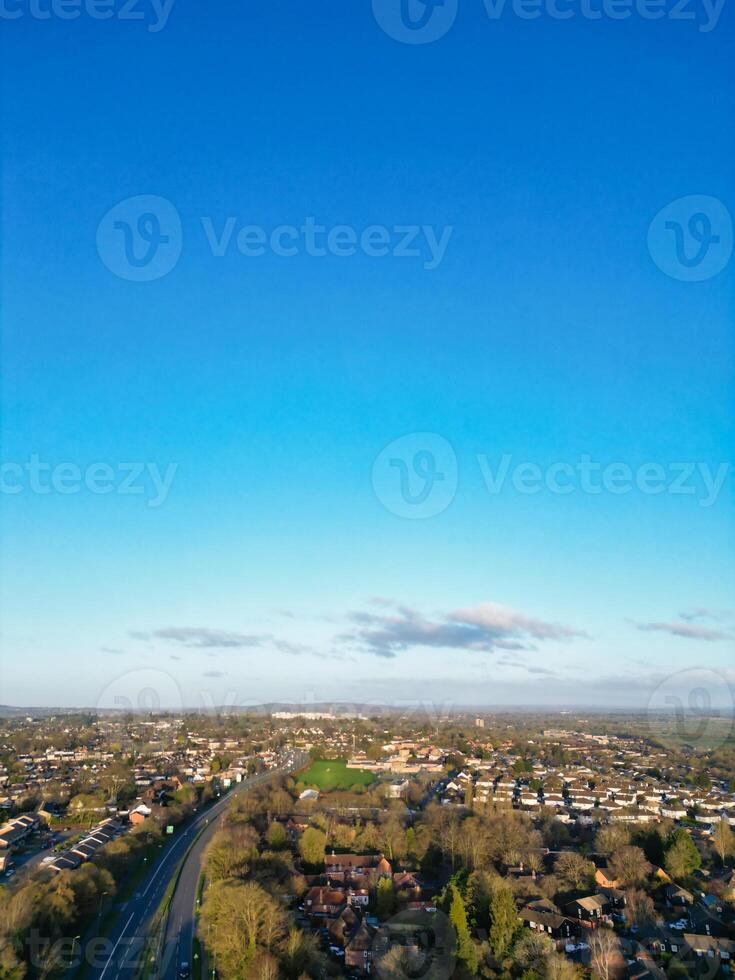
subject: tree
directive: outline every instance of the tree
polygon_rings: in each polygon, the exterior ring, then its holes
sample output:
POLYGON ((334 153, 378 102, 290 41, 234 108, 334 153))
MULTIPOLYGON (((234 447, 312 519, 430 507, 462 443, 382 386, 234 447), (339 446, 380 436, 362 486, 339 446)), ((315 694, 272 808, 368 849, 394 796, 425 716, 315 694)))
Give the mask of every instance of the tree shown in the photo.
POLYGON ((565 955, 557 952, 552 952, 546 961, 545 970, 545 980, 580 980, 583 975, 582 967, 569 960, 565 955))
POLYGON ((472 922, 477 927, 486 928, 490 920, 490 908, 492 897, 498 885, 499 877, 494 873, 482 870, 472 872, 467 881, 466 900, 472 922))
POLYGON ((441 817, 439 827, 439 837, 440 845, 445 854, 448 854, 451 860, 452 871, 455 867, 456 856, 461 830, 461 823, 456 813, 444 810, 439 812, 441 817))
POLYGON ((19 955, 19 950, 16 945, 9 936, 0 935, 0 977, 3 980, 22 980, 26 971, 26 967, 19 955))
POLYGON ((610 859, 610 866, 615 878, 625 885, 633 885, 642 882, 646 879, 649 868, 644 852, 641 848, 629 845, 617 849, 610 859))
POLYGON ((316 936, 291 927, 282 948, 281 957, 283 968, 289 980, 295 980, 302 975, 321 967, 322 957, 318 949, 318 942, 316 936))
POLYGON ((673 879, 681 879, 690 875, 701 866, 701 858, 695 845, 687 831, 682 828, 675 831, 671 836, 665 852, 665 869, 673 879))
POLYGON ((321 865, 324 860, 327 839, 325 834, 316 828, 310 827, 305 830, 302 835, 299 842, 299 851, 304 861, 308 864, 314 866, 321 865))
POLYGON ((281 973, 278 961, 274 955, 266 951, 259 953, 255 956, 250 974, 255 980, 281 980, 281 973))
POLYGON ((245 827, 243 829, 253 836, 254 840, 249 848, 244 845, 244 841, 237 843, 232 833, 228 830, 219 831, 215 834, 207 847, 204 857, 205 870, 210 883, 241 875, 247 868, 249 859, 253 854, 257 837, 253 828, 245 827))
POLYGON ((470 934, 465 905, 457 886, 453 882, 450 886, 450 896, 449 919, 454 929, 456 937, 456 950, 457 958, 472 976, 476 974, 478 965, 477 952, 470 934))
POLYGON ((713 846, 721 861, 724 863, 727 857, 731 856, 735 851, 735 837, 726 818, 722 817, 714 829, 712 837, 713 846))
POLYGON ((405 857, 407 850, 407 845, 406 832, 396 814, 390 814, 385 821, 380 826, 380 831, 381 845, 387 853, 390 860, 399 859, 405 857))
POLYGON ((246 977, 250 980, 260 980, 263 975, 274 976, 270 964, 265 974, 261 968, 262 954, 267 953, 275 955, 287 937, 285 914, 279 904, 258 883, 226 880, 214 884, 207 890, 202 908, 201 921, 209 949, 216 958, 218 971, 225 977, 246 977))
POLYGON ((490 847, 486 827, 479 818, 474 816, 468 818, 461 823, 458 845, 463 860, 466 866, 472 869, 482 867, 486 862, 490 847))
POLYGON ((590 952, 590 963, 593 974, 603 980, 610 980, 610 977, 615 975, 620 964, 616 963, 620 956, 620 943, 613 930, 601 926, 593 932, 589 940, 590 952))
POLYGON ((594 865, 580 854, 572 851, 565 851, 557 859, 554 870, 563 883, 573 890, 578 891, 588 888, 594 879, 594 865))
POLYGON ((354 828, 344 823, 336 823, 332 830, 331 838, 335 846, 347 849, 352 847, 354 843, 356 835, 354 828))
POLYGON ((514 959, 519 966, 524 969, 531 969, 538 974, 542 972, 544 960, 548 957, 555 948, 553 940, 544 933, 528 930, 517 942, 514 949, 514 959))
POLYGON ((494 956, 498 961, 510 950, 518 928, 518 920, 516 907, 512 892, 509 886, 503 883, 498 886, 492 898, 490 908, 491 921, 490 936, 490 944, 494 956))
POLYGON ((271 849, 275 850, 284 849, 287 845, 287 835, 284 826, 277 822, 273 822, 269 827, 266 836, 267 843, 271 849))
POLYGON ((645 926, 655 921, 655 909, 653 901, 647 893, 638 889, 630 889, 626 895, 626 903, 624 911, 625 918, 629 925, 634 925, 640 927, 645 926))
POLYGON ((376 892, 376 909, 378 917, 383 921, 390 917, 393 914, 395 906, 395 894, 393 884, 391 879, 386 877, 381 877, 378 882, 376 892))
POLYGON ((442 980, 447 976, 444 962, 433 961, 422 946, 404 946, 398 943, 393 943, 377 963, 377 975, 383 980, 405 980, 412 977, 420 977, 424 980, 442 980))
POLYGON ((628 830, 623 824, 617 823, 612 823, 601 828, 598 833, 595 839, 595 848, 597 852, 609 858, 612 854, 630 843, 630 835, 628 830))

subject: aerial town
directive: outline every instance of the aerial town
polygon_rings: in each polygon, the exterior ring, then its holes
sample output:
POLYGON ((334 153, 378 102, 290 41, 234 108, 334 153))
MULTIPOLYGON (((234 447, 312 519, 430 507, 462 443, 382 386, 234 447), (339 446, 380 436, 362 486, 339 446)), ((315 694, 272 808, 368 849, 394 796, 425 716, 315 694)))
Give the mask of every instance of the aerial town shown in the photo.
POLYGON ((583 718, 535 715, 427 717, 273 713, 256 715, 113 715, 14 717, 2 720, 0 784, 0 973, 5 977, 103 978, 109 966, 126 978, 228 978, 409 977, 630 978, 634 980, 728 976, 735 951, 735 787, 732 781, 735 747, 729 737, 708 747, 653 734, 636 716, 583 718))

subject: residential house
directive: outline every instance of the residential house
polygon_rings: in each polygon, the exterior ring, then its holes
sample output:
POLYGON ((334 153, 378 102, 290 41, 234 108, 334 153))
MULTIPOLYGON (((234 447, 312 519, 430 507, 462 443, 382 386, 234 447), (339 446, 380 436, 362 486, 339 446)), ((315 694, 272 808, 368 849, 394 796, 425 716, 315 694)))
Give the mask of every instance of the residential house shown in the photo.
POLYGON ((370 974, 373 960, 373 948, 376 929, 363 920, 358 929, 345 945, 345 966, 349 969, 356 970, 362 973, 370 974))
POLYGON ((330 917, 338 915, 346 904, 346 896, 344 891, 334 889, 324 886, 316 886, 308 890, 304 899, 304 910, 307 915, 322 917, 330 917))
POLYGON ((542 911, 526 906, 519 913, 519 918, 522 923, 531 929, 545 933, 555 940, 568 938, 577 932, 578 926, 573 920, 566 916, 554 912, 542 911))
POLYGON ((593 927, 608 917, 612 910, 613 902, 608 896, 599 893, 594 895, 581 898, 569 903, 566 907, 569 916, 577 919, 588 927, 593 927))

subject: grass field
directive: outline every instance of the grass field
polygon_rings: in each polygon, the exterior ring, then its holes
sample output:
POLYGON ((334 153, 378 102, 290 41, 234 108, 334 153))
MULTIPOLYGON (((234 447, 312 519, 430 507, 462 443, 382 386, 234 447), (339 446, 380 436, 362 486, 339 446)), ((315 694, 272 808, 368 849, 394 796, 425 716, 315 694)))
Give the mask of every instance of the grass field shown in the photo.
POLYGON ((315 760, 304 773, 299 776, 299 780, 308 786, 314 786, 323 791, 342 789, 345 790, 357 785, 367 786, 375 780, 375 775, 372 771, 357 769, 348 769, 345 760, 315 760))

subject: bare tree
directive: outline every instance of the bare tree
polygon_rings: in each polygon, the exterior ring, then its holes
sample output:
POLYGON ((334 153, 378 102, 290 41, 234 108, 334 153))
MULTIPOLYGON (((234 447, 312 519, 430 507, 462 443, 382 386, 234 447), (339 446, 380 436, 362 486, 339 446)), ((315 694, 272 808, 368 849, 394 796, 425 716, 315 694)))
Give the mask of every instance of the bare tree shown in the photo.
POLYGON ((595 847, 597 851, 607 857, 611 855, 616 851, 630 843, 630 832, 623 824, 617 823, 612 823, 601 828, 598 833, 595 840, 595 847))
POLYGON ((630 925, 644 926, 655 921, 655 907, 652 898, 644 891, 637 889, 631 889, 626 894, 626 904, 624 912, 626 920, 630 925))
POLYGON ((580 890, 589 886, 594 877, 594 865, 579 853, 570 851, 562 853, 556 861, 555 870, 556 875, 571 889, 580 890))
POLYGON ((642 849, 630 845, 626 845, 616 850, 610 859, 610 867, 616 879, 625 885, 633 885, 642 882, 646 879, 649 869, 649 865, 642 849))
POLYGON ((620 943, 614 932, 610 929, 601 927, 595 930, 590 940, 590 963, 593 975, 605 980, 609 980, 616 972, 615 960, 620 958, 620 943))
POLYGON ((723 863, 727 857, 735 852, 735 838, 726 817, 722 817, 714 829, 712 837, 713 847, 723 863))

